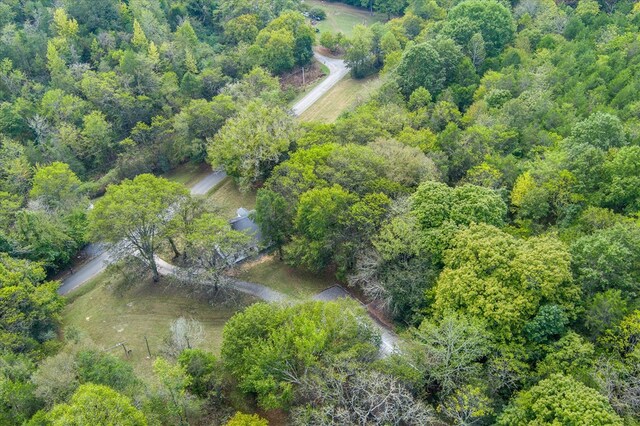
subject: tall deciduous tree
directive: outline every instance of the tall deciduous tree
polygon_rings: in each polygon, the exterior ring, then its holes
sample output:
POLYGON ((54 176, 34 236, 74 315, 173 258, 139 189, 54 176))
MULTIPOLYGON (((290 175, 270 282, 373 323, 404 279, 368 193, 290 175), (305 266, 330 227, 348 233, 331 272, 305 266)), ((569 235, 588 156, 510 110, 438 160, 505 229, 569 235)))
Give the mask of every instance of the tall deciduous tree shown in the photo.
POLYGON ((124 249, 127 255, 132 250, 148 264, 155 282, 160 278, 156 262, 155 255, 174 212, 180 203, 188 198, 188 190, 180 184, 147 174, 142 174, 131 180, 126 180, 119 184, 109 186, 104 197, 97 201, 94 208, 89 215, 90 231, 95 241, 103 240, 112 244, 124 243, 124 249))
POLYGON ((298 127, 293 119, 284 109, 257 100, 250 103, 234 117, 227 121, 220 131, 210 141, 208 148, 208 160, 215 167, 223 167, 228 174, 236 179, 243 190, 247 190, 253 185, 267 178, 274 166, 283 160, 295 139, 298 133, 298 127))
POLYGON ((260 189, 257 194, 256 201, 256 212, 255 219, 260 227, 263 237, 272 244, 278 250, 281 260, 283 256, 282 248, 291 232, 291 214, 284 197, 279 193, 266 189, 260 189))

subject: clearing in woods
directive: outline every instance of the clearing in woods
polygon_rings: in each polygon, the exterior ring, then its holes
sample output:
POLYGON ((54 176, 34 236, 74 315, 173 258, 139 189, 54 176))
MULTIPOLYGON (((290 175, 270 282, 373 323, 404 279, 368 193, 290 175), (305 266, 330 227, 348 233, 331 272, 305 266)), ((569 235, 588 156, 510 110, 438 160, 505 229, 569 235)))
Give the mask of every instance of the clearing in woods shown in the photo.
POLYGON ((161 354, 164 338, 169 335, 169 327, 171 322, 179 317, 192 318, 201 322, 205 332, 205 338, 201 343, 193 346, 218 354, 221 348, 222 332, 225 323, 236 312, 255 300, 247 295, 240 295, 237 303, 224 306, 217 302, 211 305, 203 295, 190 295, 186 287, 173 285, 164 279, 157 284, 146 278, 131 279, 131 283, 125 283, 125 279, 121 274, 107 270, 71 295, 63 316, 63 323, 67 333, 72 329, 79 332, 82 340, 88 339, 102 349, 113 348, 108 351, 131 362, 137 374, 145 380, 153 380, 152 365, 155 358, 161 354), (132 351, 127 358, 122 347, 112 347, 120 342, 124 342, 127 349, 132 351), (144 337, 148 339, 152 357, 149 358, 144 337))
POLYGON ((306 110, 299 118, 304 121, 317 121, 325 123, 331 123, 335 121, 341 113, 361 102, 366 101, 371 94, 381 85, 381 80, 377 75, 373 75, 364 79, 354 79, 349 76, 346 77, 333 87, 321 98, 306 110))
POLYGON ((353 27, 359 24, 370 25, 376 22, 384 22, 383 16, 374 12, 373 16, 368 10, 345 5, 340 3, 315 0, 306 0, 305 3, 312 7, 318 7, 324 9, 327 15, 326 19, 317 23, 316 26, 321 32, 328 31, 336 33, 341 32, 348 36, 352 35, 353 27))

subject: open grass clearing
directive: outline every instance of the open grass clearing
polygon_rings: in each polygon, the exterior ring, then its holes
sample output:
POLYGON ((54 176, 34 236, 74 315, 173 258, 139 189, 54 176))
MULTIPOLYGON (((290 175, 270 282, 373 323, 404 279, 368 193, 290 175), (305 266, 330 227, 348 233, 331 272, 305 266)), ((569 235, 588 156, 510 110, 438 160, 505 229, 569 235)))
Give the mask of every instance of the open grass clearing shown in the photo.
POLYGON ((237 209, 243 207, 248 210, 255 209, 256 195, 255 191, 244 193, 240 191, 237 185, 231 177, 226 177, 219 185, 212 189, 208 196, 220 210, 220 213, 224 218, 231 219, 237 216, 237 209))
POLYGON ((236 275, 238 279, 262 284, 297 299, 307 299, 314 295, 335 284, 335 279, 332 274, 328 273, 315 274, 310 272, 299 269, 294 269, 278 259, 277 253, 263 256, 252 262, 246 263, 240 266, 236 275))
POLYGON ((327 15, 326 19, 317 23, 316 27, 322 32, 327 31, 336 33, 341 32, 347 36, 351 35, 355 26, 359 24, 367 25, 371 25, 377 22, 384 22, 384 17, 377 13, 372 14, 367 10, 362 8, 358 8, 336 2, 331 2, 316 0, 305 0, 305 4, 307 4, 311 7, 318 7, 324 9, 327 15))
POLYGON ((114 347, 110 352, 131 362, 138 376, 146 380, 153 380, 152 368, 153 360, 159 355, 163 345, 163 340, 169 333, 169 326, 172 321, 180 317, 192 318, 202 322, 205 332, 205 339, 198 347, 219 354, 222 340, 222 331, 225 323, 234 313, 253 301, 249 296, 241 295, 237 303, 227 306, 217 302, 209 302, 206 297, 189 293, 185 288, 173 285, 164 280, 155 284, 148 278, 133 279, 129 285, 122 275, 111 270, 107 271, 86 284, 79 295, 72 295, 63 315, 63 324, 65 328, 73 327, 99 347, 105 349, 112 347, 120 342, 125 342, 126 348, 131 350, 130 356, 126 358, 122 347, 114 347), (144 337, 146 336, 153 356, 149 358, 144 337))
POLYGON ((327 123, 334 122, 340 114, 359 103, 366 101, 374 91, 380 87, 382 80, 376 75, 361 79, 357 79, 347 76, 334 86, 323 96, 306 110, 299 118, 304 121, 317 121, 327 123))

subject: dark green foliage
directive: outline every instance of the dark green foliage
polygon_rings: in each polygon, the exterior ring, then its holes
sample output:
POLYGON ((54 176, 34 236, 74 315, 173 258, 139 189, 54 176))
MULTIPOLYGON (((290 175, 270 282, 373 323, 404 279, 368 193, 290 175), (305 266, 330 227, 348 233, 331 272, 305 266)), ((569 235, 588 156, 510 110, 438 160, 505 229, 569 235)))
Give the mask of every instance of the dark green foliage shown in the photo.
POLYGON ((546 343, 553 338, 562 335, 565 331, 569 321, 568 317, 561 307, 556 305, 542 305, 536 316, 525 325, 523 331, 528 340, 537 343, 546 343))
POLYGON ((493 0, 467 0, 452 8, 447 15, 447 24, 445 29, 461 46, 466 46, 473 34, 480 32, 485 42, 487 51, 490 55, 498 55, 505 46, 512 41, 515 31, 515 25, 509 9, 500 2, 493 0))
POLYGON ((191 381, 188 387, 189 392, 203 398, 210 397, 216 397, 213 393, 218 389, 220 377, 220 370, 217 359, 213 354, 196 349, 185 349, 180 355, 177 362, 182 366, 190 377, 191 381))
POLYGON ((131 365, 117 357, 107 353, 90 350, 84 350, 77 353, 75 357, 77 372, 80 383, 93 383, 107 386, 115 390, 128 394, 133 394, 134 388, 138 383, 133 371, 131 365))

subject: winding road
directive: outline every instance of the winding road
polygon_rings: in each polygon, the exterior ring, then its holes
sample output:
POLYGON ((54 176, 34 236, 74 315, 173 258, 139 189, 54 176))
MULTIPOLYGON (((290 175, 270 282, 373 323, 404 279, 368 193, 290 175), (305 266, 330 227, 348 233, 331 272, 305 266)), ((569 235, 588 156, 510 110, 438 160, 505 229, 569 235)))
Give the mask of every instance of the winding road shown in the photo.
MULTIPOLYGON (((106 247, 100 243, 91 243, 83 251, 91 260, 85 263, 74 271, 61 279, 62 283, 58 290, 58 294, 65 295, 82 285, 105 270, 107 266, 113 259, 106 247)), ((326 57, 314 51, 315 59, 326 65, 330 72, 329 76, 313 89, 292 107, 293 114, 299 115, 319 99, 348 73, 348 69, 342 60, 326 57)), ((191 195, 205 195, 226 177, 226 173, 222 171, 213 171, 191 187, 191 195)), ((260 297, 259 293, 253 295, 260 297)))
MULTIPOLYGON (((108 265, 114 261, 114 257, 103 243, 91 243, 83 249, 84 254, 91 259, 61 279, 62 284, 58 290, 58 294, 65 295, 81 286, 105 270, 108 265)), ((329 75, 291 108, 295 116, 299 116, 324 95, 347 74, 349 70, 343 60, 326 57, 314 51, 314 58, 329 68, 329 75)), ((263 285, 234 279, 233 286, 236 290, 268 302, 276 302, 293 301, 286 295, 263 285)), ((226 173, 222 171, 213 171, 192 186, 190 191, 192 195, 205 195, 226 177, 226 173)), ((396 350, 398 339, 396 335, 372 317, 381 334, 382 340, 380 351, 381 356, 388 356, 396 350)), ((177 267, 159 258, 156 258, 159 272, 164 275, 174 275, 177 271, 177 267)))

